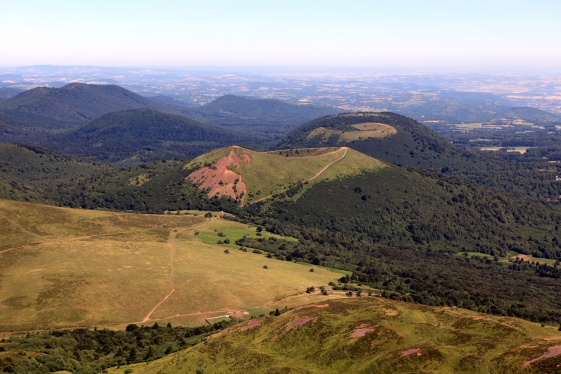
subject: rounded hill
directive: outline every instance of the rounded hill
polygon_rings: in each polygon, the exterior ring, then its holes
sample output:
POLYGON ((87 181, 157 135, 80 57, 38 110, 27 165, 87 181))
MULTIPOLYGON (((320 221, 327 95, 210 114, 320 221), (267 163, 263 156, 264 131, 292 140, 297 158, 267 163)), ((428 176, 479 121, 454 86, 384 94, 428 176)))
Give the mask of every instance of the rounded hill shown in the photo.
POLYGON ((236 143, 251 145, 256 141, 256 137, 249 135, 244 135, 213 126, 200 123, 182 116, 162 113, 151 109, 135 109, 129 111, 109 113, 76 129, 69 133, 52 137, 51 147, 64 152, 80 156, 95 157, 101 160, 113 162, 125 160, 135 157, 140 161, 162 158, 192 158, 202 154, 214 148, 236 143))
POLYGON ((296 199, 310 186, 319 181, 330 179, 335 179, 385 168, 387 164, 345 147, 330 147, 308 148, 259 152, 246 148, 234 146, 212 151, 196 158, 186 165, 185 169, 192 171, 187 178, 199 187, 208 191, 209 197, 215 197, 228 196, 238 201, 241 205, 276 198, 289 198, 296 199))
POLYGON ((74 127, 82 123, 93 120, 107 113, 142 108, 148 108, 165 112, 171 112, 175 114, 180 114, 180 112, 163 103, 146 98, 116 85, 98 85, 74 83, 59 88, 39 87, 21 93, 5 101, 0 104, 0 118, 9 123, 21 126, 33 126, 47 128, 55 128, 74 127))
POLYGON ((445 139, 422 124, 410 118, 389 112, 360 112, 321 117, 308 122, 288 133, 275 147, 282 148, 346 146, 370 156, 387 161, 408 166, 439 170, 446 168, 468 169, 477 165, 480 161, 476 155, 457 149, 445 139))

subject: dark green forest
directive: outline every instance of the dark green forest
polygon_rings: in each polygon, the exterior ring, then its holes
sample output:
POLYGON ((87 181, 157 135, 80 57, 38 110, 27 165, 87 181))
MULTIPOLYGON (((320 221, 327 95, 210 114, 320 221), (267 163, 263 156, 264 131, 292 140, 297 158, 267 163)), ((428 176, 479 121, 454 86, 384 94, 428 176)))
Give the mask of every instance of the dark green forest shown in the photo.
POLYGON ((386 290, 385 296, 426 304, 457 306, 494 314, 507 315, 553 323, 561 322, 559 308, 559 264, 539 264, 539 258, 559 260, 561 256, 560 238, 561 210, 556 204, 546 207, 534 199, 517 197, 501 191, 470 185, 442 176, 417 173, 402 167, 393 167, 376 173, 367 173, 357 177, 316 184, 295 202, 280 201, 252 205, 246 208, 246 220, 273 232, 294 236, 301 240, 297 243, 245 239, 238 243, 243 246, 267 251, 282 259, 301 261, 353 271, 355 281, 386 290), (510 256, 517 253, 535 256, 536 262, 508 262, 510 256))
POLYGON ((106 329, 93 329, 58 330, 45 332, 28 333, 24 336, 16 336, 0 341, 0 352, 13 352, 13 355, 3 355, 0 359, 0 369, 7 373, 48 373, 60 371, 68 371, 81 374, 99 373, 110 367, 135 363, 152 361, 184 348, 194 345, 205 339, 209 335, 236 323, 232 320, 193 328, 185 327, 159 326, 157 322, 151 326, 139 326, 135 324, 128 325, 125 331, 118 331, 106 329))

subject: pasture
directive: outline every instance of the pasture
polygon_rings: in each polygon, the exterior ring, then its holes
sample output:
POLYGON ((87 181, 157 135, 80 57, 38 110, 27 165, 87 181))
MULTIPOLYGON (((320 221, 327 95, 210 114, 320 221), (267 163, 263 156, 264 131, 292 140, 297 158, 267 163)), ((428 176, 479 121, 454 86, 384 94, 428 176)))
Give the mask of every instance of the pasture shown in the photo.
POLYGON ((204 218, 203 214, 149 215, 63 208, 0 200, 1 239, 0 248, 0 331, 7 332, 83 326, 122 327, 132 322, 149 323, 156 321, 171 321, 175 324, 199 325, 204 323, 204 318, 223 314, 231 310, 263 308, 272 300, 304 292, 306 287, 324 285, 340 277, 337 273, 318 268, 315 272, 309 272, 309 266, 266 258, 262 255, 230 249, 230 254, 225 254, 223 246, 202 241, 195 232, 213 232, 221 229, 234 237, 239 234, 255 234, 255 229, 217 217, 204 218))

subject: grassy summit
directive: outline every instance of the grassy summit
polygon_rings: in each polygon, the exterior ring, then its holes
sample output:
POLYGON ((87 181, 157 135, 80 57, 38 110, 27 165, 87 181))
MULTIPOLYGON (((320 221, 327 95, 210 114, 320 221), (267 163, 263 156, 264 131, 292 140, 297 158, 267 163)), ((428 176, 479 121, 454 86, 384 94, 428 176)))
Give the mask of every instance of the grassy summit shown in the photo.
POLYGON ((267 152, 259 152, 239 147, 227 147, 210 152, 196 158, 186 165, 185 169, 193 171, 188 178, 203 189, 209 189, 209 196, 230 196, 245 204, 268 199, 275 195, 286 194, 290 197, 316 182, 359 174, 366 171, 374 171, 387 167, 384 163, 360 153, 346 147, 330 147, 282 150, 267 152))

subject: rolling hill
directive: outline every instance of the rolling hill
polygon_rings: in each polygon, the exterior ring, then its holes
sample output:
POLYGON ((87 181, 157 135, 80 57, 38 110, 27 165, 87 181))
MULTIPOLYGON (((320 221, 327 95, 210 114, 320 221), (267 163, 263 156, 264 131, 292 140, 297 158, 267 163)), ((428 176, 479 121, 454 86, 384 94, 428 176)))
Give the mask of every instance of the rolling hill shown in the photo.
POLYGON ((261 317, 224 330, 211 336, 204 342, 156 361, 110 369, 109 373, 160 373, 164 374, 181 373, 405 373, 421 372, 450 373, 536 373, 555 372, 561 362, 561 347, 556 341, 561 337, 556 329, 512 318, 488 316, 454 308, 429 307, 363 296, 359 298, 332 300, 295 309, 276 317, 261 317))
POLYGON ((337 108, 306 105, 295 105, 272 99, 259 99, 245 98, 232 95, 225 95, 205 105, 198 107, 180 108, 185 115, 198 121, 232 129, 263 134, 277 139, 303 123, 322 116, 339 113, 343 111, 337 108))
POLYGON ((110 112, 122 111, 140 108, 147 108, 164 112, 181 113, 177 110, 163 103, 151 100, 115 85, 95 85, 72 83, 59 88, 52 88, 40 87, 23 92, 5 101, 0 103, 0 120, 10 124, 26 128, 38 128, 52 129, 76 127, 110 112))
POLYGON ((183 116, 166 114, 149 109, 136 109, 127 111, 109 113, 76 129, 66 133, 53 135, 44 141, 51 148, 67 153, 85 157, 92 157, 105 161, 113 162, 126 161, 138 163, 156 159, 166 159, 175 158, 190 159, 215 148, 235 143, 239 143, 252 146, 263 141, 261 137, 237 133, 224 129, 196 122, 183 116))
POLYGON ((305 190, 314 184, 323 180, 341 178, 362 173, 366 171, 374 171, 388 166, 383 163, 346 147, 330 147, 264 152, 258 152, 245 148, 235 146, 219 149, 200 156, 188 163, 184 169, 191 171, 187 178, 201 189, 208 190, 208 198, 226 196, 236 200, 242 205, 272 198, 298 197, 305 190))
POLYGON ((21 90, 9 87, 0 87, 0 99, 8 99, 13 97, 22 92, 21 91, 21 90))
POLYGON ((430 169, 439 171, 443 168, 460 169, 481 168, 484 164, 478 156, 455 148, 445 139, 423 125, 412 119, 393 113, 386 112, 380 113, 367 112, 363 113, 348 113, 318 118, 308 122, 290 132, 274 147, 279 149, 309 147, 346 146, 370 156, 378 159, 408 166, 430 169))

